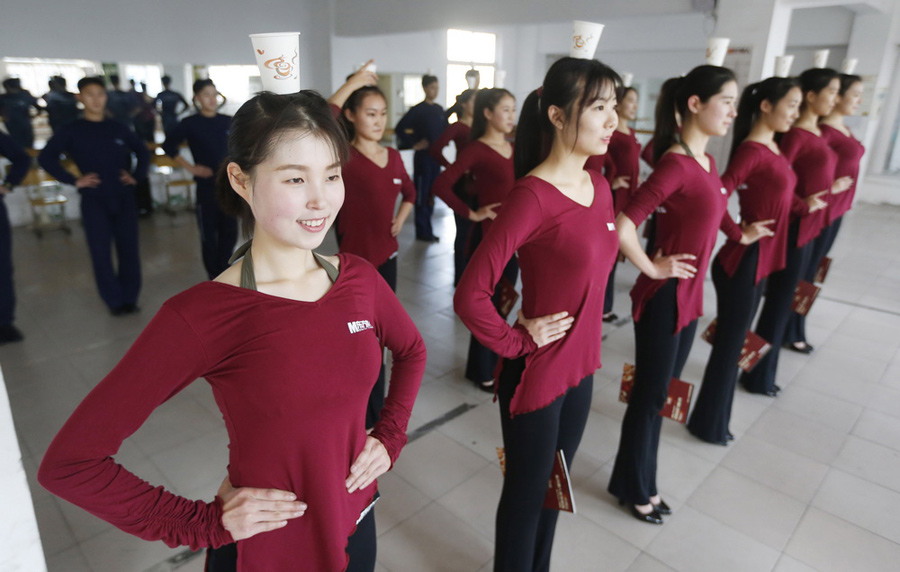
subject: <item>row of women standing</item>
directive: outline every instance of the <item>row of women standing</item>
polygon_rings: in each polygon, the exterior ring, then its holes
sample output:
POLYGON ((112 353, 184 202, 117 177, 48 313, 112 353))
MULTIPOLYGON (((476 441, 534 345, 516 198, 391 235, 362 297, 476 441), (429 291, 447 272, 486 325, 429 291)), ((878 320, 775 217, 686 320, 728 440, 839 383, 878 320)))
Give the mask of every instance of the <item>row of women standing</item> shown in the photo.
MULTIPOLYGON (((86 399, 51 445, 39 474, 42 484, 136 535, 196 546, 239 545, 211 552, 209 570, 262 569, 373 570, 376 538, 369 508, 377 497, 372 483, 398 456, 424 365, 423 342, 395 297, 397 234, 411 207, 412 187, 395 151, 379 147, 387 105, 362 70, 331 98, 332 110, 315 94, 259 95, 243 106, 233 120, 226 163, 216 188, 225 211, 255 220, 254 240, 240 261, 215 278, 171 299, 116 369, 86 399), (115 465, 109 456, 154 408, 198 376, 208 379, 225 416, 232 444, 228 474, 215 502, 190 501, 153 488, 115 465), (372 402, 382 360, 382 345, 394 353, 391 381, 384 405, 372 402), (343 253, 334 259, 313 254, 344 202, 337 228, 343 253), (331 117, 339 113, 352 129, 350 147, 331 117), (99 414, 112 402, 118 405, 111 414, 99 414)), ((775 131, 787 130, 799 101, 791 80, 773 80, 748 92, 752 128, 740 142, 724 184, 705 149, 710 137, 724 135, 736 116, 737 84, 729 69, 705 65, 666 85, 657 110, 653 175, 638 187, 634 168, 615 186, 629 189, 616 207, 607 179, 585 166, 589 158, 606 153, 619 123, 615 109, 622 82, 613 70, 597 61, 565 58, 552 65, 542 85, 524 100, 514 151, 506 144, 515 102, 505 90, 487 90, 476 95, 471 139, 436 188, 457 214, 472 221, 490 221, 459 280, 453 305, 477 343, 501 357, 497 387, 507 470, 497 511, 495 570, 549 570, 557 512, 543 508, 547 484, 558 450, 571 467, 591 408, 593 372, 599 367, 607 283, 620 251, 643 272, 633 290, 637 373, 609 489, 640 520, 658 523, 669 510, 655 484, 661 410, 670 378, 680 376, 702 308, 702 286, 719 228, 731 241, 714 264, 717 289, 736 306, 752 306, 753 286, 769 271, 779 270, 781 244, 790 256, 789 215, 821 210, 822 198, 794 201, 791 176, 774 169, 787 157, 771 144, 775 131), (512 261, 522 270, 522 309, 512 327, 497 310, 497 288, 504 276, 513 283, 512 261), (636 229, 654 210, 658 219, 653 259, 641 248, 636 229), (729 187, 741 184, 743 222, 737 226, 726 213, 729 187), (452 190, 468 174, 473 192, 452 190)), ((731 397, 726 375, 716 376, 713 366, 700 396, 710 404, 696 410, 690 428, 698 435, 707 424, 726 441, 731 397)), ((717 344, 747 327, 722 315, 717 344)), ((723 359, 722 370, 737 371, 737 355, 723 359)))

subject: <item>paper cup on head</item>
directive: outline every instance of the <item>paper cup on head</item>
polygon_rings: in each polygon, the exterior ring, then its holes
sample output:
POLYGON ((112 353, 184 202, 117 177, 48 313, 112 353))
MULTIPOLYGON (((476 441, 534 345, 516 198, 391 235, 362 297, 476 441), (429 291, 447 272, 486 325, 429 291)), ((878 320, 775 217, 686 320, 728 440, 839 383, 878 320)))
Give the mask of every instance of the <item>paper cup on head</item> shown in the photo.
POLYGON ((858 58, 847 58, 843 61, 842 68, 842 73, 847 74, 853 74, 856 68, 858 62, 858 58))
POLYGON ((827 67, 827 63, 830 52, 827 48, 823 50, 817 50, 814 54, 814 68, 823 68, 827 67))
POLYGON ((286 32, 282 33, 267 33, 250 35, 258 68, 259 68, 263 89, 278 94, 290 94, 300 91, 299 58, 299 42, 300 32, 286 32))
POLYGON ((603 24, 581 21, 573 21, 573 28, 572 41, 570 49, 570 57, 582 59, 593 59, 604 27, 603 24))
POLYGON ((629 72, 623 72, 621 75, 622 83, 625 88, 631 87, 633 80, 633 73, 629 72))
POLYGON ((790 70, 794 59, 794 55, 784 55, 782 56, 777 56, 775 62, 775 77, 787 78, 790 74, 790 70))
POLYGON ((466 80, 467 84, 469 90, 475 89, 479 82, 479 78, 474 76, 469 75, 471 76, 466 76, 466 80))
POLYGON ((706 53, 706 60, 707 64, 715 66, 722 66, 725 58, 727 54, 730 38, 714 37, 708 39, 708 43, 706 53))

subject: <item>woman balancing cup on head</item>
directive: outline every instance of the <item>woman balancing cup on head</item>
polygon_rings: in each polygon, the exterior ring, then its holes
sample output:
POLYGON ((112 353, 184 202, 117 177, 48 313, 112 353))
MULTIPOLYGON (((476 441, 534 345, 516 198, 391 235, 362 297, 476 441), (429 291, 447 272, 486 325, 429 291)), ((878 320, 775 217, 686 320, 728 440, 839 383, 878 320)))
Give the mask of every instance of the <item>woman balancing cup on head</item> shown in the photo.
MULTIPOLYGON (((632 291, 636 348, 634 385, 623 421, 619 447, 608 489, 623 504, 629 505, 633 516, 645 522, 662 524, 661 515, 671 511, 659 494, 656 484, 657 452, 662 419, 659 414, 665 402, 670 378, 680 376, 692 344, 698 318, 703 310, 703 282, 718 230, 729 217, 726 209, 728 197, 717 172, 714 160, 705 151, 710 137, 725 135, 736 114, 737 83, 730 69, 705 65, 695 68, 684 77, 668 83, 660 95, 654 138, 655 167, 648 180, 635 191, 617 220, 622 252, 642 271, 632 291), (655 243, 656 255, 652 260, 641 248, 635 228, 654 210, 658 212, 655 243), (676 117, 681 118, 681 131, 679 135, 676 117)), ((742 234, 732 222, 729 238, 740 239, 742 234)), ((757 239, 764 231, 761 224, 749 228, 757 239)))
MULTIPOLYGON (((447 118, 456 113, 457 121, 449 126, 432 144, 429 149, 432 158, 445 168, 449 168, 451 164, 442 153, 450 142, 454 143, 457 158, 470 141, 475 101, 477 90, 468 89, 457 95, 455 104, 447 110, 447 118)), ((457 285, 473 250, 472 240, 473 222, 466 216, 454 213, 456 232, 454 244, 454 286, 457 285)), ((463 176, 453 186, 453 193, 470 208, 477 209, 477 202, 472 192, 470 176, 463 176)))
POLYGON ((520 178, 505 199, 461 279, 454 298, 456 312, 481 343, 504 358, 497 385, 507 469, 497 512, 494 570, 519 572, 548 570, 558 511, 542 508, 556 452, 561 450, 570 466, 581 439, 590 408, 593 372, 600 366, 603 296, 607 278, 618 251, 611 197, 607 182, 600 174, 583 169, 588 157, 604 153, 616 124, 615 93, 621 81, 615 71, 595 60, 564 58, 551 65, 541 89, 531 93, 524 103, 517 132, 514 173, 520 178), (506 266, 517 251, 522 272, 522 310, 515 326, 511 327, 495 311, 491 298, 506 266))
MULTIPOLYGON (((785 268, 791 213, 799 215, 824 208, 825 203, 814 195, 803 201, 794 194, 796 177, 774 140, 775 134, 787 132, 798 116, 802 93, 796 79, 774 77, 748 86, 741 96, 729 164, 721 182, 729 192, 739 190, 742 226, 746 229, 749 223, 771 229, 772 235, 747 245, 747 235, 729 232, 740 239, 729 238, 712 263, 712 276, 717 295, 717 323, 713 345, 700 390, 687 425, 688 431, 703 441, 723 445, 734 438, 729 430, 733 397, 743 343, 758 308, 768 275, 777 283, 784 278, 777 272, 785 268)), ((759 322, 768 342, 773 334, 770 327, 774 306, 768 303, 759 322)), ((783 306, 779 311, 784 315, 790 310, 783 306)))
MULTIPOLYGON (((819 119, 832 113, 840 88, 840 73, 828 68, 813 68, 805 71, 799 76, 803 97, 800 117, 791 130, 780 139, 779 146, 798 177, 795 191, 801 199, 814 194, 823 195, 830 207, 800 218, 796 240, 788 246, 802 250, 796 260, 800 265, 800 279, 812 283, 823 251, 824 243, 821 237, 828 224, 830 210, 840 196, 852 187, 853 180, 846 176, 835 178, 835 171, 838 161, 837 155, 823 135, 818 125, 819 119)), ((813 352, 813 346, 807 343, 805 333, 805 318, 791 311, 783 341, 785 348, 807 354, 813 352)), ((750 391, 756 391, 759 387, 753 387, 750 391)))
POLYGON ((366 510, 375 495, 374 479, 390 468, 406 441, 406 427, 425 366, 425 350, 421 337, 393 293, 369 262, 349 254, 325 258, 315 254, 344 199, 341 166, 348 154, 346 139, 324 100, 312 91, 287 95, 261 93, 244 104, 234 116, 229 139, 229 156, 219 174, 218 189, 225 211, 241 216, 253 230, 253 242, 241 260, 212 281, 204 282, 168 300, 113 371, 87 396, 50 445, 37 476, 46 488, 124 530, 147 540, 161 539, 170 546, 217 547, 237 540, 237 570, 373 570, 375 558, 374 521, 366 510), (192 501, 150 485, 114 462, 111 456, 156 408, 200 376, 208 380, 224 417, 230 438, 228 476, 214 502, 192 501), (391 388, 380 420, 368 436, 364 424, 366 404, 381 363, 382 344, 394 353, 391 388))
MULTIPOLYGON (((350 157, 342 170, 346 198, 336 225, 340 251, 362 257, 374 265, 392 290, 396 293, 398 273, 397 267, 398 245, 397 237, 414 206, 415 188, 407 173, 398 150, 381 145, 387 118, 387 103, 383 93, 374 85, 364 85, 351 93, 342 103, 339 118, 351 140, 350 157), (395 208, 399 194, 404 200, 395 208)), ((371 429, 378 420, 385 398, 385 374, 383 365, 371 394, 366 415, 366 426, 371 429)), ((364 67, 348 80, 348 84, 367 82, 368 73, 364 67)), ((337 94, 330 99, 334 111, 341 97, 337 94)))
MULTIPOLYGON (((513 159, 513 147, 506 139, 515 125, 516 102, 511 93, 503 88, 492 88, 479 91, 475 103, 475 118, 471 133, 472 141, 457 158, 456 162, 440 175, 433 186, 433 192, 450 206, 457 215, 479 225, 474 231, 472 248, 473 252, 488 231, 495 215, 494 211, 505 199, 515 182, 513 159), (476 211, 454 194, 453 188, 468 173, 472 178, 471 186, 476 202, 476 211)), ((474 335, 470 339, 465 377, 487 392, 494 390, 494 374, 498 358, 495 353, 480 343, 474 335)), ((514 254, 504 269, 501 280, 514 287, 518 278, 518 262, 514 254)), ((499 309, 501 301, 499 285, 491 296, 494 307, 499 309)))

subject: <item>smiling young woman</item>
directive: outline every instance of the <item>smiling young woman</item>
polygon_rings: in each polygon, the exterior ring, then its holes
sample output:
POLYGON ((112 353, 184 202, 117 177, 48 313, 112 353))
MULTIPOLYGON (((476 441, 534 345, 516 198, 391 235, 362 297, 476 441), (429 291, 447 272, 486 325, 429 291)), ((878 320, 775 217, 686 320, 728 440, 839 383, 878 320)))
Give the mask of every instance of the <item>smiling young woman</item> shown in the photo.
POLYGON ((454 298, 455 311, 478 340, 504 358, 497 384, 507 468, 497 512, 494 570, 519 572, 548 570, 558 511, 542 508, 556 452, 562 450, 570 467, 583 434, 591 402, 594 371, 600 366, 603 296, 608 275, 619 249, 609 185, 600 174, 583 169, 589 156, 604 154, 616 125, 615 92, 621 81, 613 70, 598 61, 564 58, 551 65, 541 89, 532 92, 524 102, 517 134, 514 163, 517 180, 463 274, 454 298), (513 328, 500 317, 491 301, 496 286, 514 253, 518 253, 522 274, 522 309, 513 328))
POLYGON ((304 569, 330 571, 372 571, 375 564, 374 516, 368 509, 376 495, 374 479, 390 468, 406 441, 407 424, 425 366, 425 348, 417 330, 389 287, 368 262, 349 253, 329 258, 315 254, 345 199, 340 169, 347 156, 347 143, 325 100, 312 91, 283 96, 264 92, 245 103, 233 118, 226 168, 220 172, 217 188, 224 212, 241 217, 254 236, 242 259, 212 281, 204 282, 168 300, 113 371, 88 395, 51 444, 39 470, 39 480, 46 488, 130 533, 173 546, 218 547, 237 541, 236 552, 212 553, 208 570, 295 570, 301 561, 304 569), (214 502, 193 501, 152 486, 115 463, 112 456, 154 409, 201 376, 210 384, 225 421, 230 440, 227 476, 214 502), (392 382, 380 420, 368 435, 364 424, 366 405, 382 361, 382 345, 393 352, 392 382))

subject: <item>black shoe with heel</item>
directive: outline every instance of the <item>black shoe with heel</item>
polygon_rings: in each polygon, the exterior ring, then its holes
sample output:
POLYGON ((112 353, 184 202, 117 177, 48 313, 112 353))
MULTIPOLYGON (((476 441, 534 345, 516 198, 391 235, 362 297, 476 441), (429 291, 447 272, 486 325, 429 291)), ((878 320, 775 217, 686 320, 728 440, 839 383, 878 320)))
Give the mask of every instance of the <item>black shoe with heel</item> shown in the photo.
MULTIPOLYGON (((640 521, 652 524, 661 525, 663 522, 660 512, 655 506, 651 512, 647 514, 643 514, 637 509, 636 505, 629 504, 630 512, 633 517, 640 521)), ((624 500, 619 499, 619 503, 622 507, 626 504, 624 500)))

